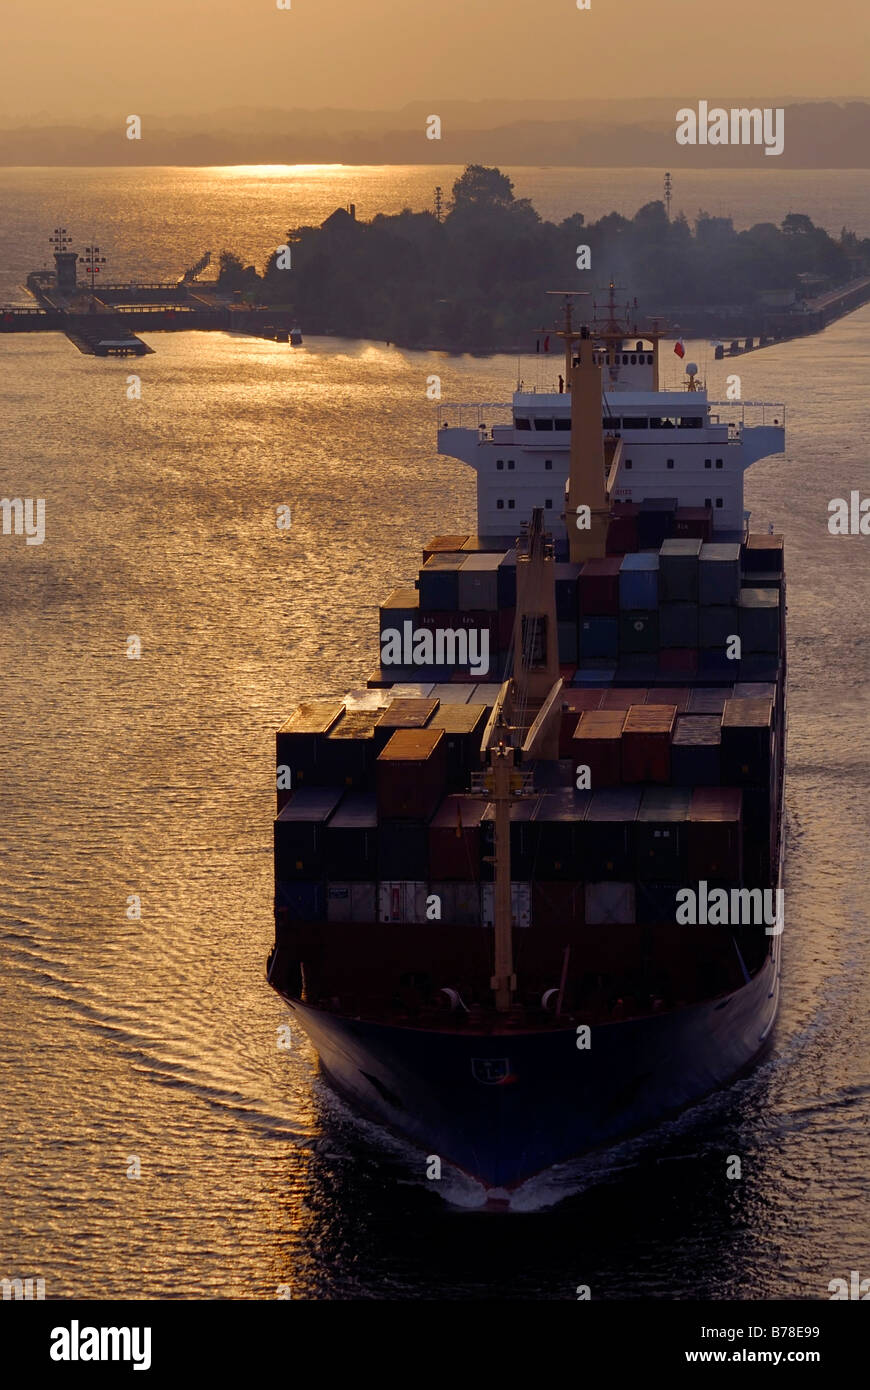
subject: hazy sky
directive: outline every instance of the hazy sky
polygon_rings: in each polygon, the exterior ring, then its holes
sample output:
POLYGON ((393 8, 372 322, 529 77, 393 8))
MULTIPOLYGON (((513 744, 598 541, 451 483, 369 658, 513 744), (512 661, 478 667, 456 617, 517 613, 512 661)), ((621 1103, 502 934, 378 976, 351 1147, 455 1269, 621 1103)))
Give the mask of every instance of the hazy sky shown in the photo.
POLYGON ((692 103, 706 95, 840 97, 865 95, 869 90, 870 0, 709 0, 705 6, 686 0, 591 0, 590 11, 578 11, 575 0, 294 0, 290 11, 278 10, 275 0, 56 0, 45 4, 0 0, 3 64, 0 112, 4 125, 37 117, 122 119, 128 114, 202 112, 233 105, 393 107, 415 100, 462 99, 673 95, 692 103))

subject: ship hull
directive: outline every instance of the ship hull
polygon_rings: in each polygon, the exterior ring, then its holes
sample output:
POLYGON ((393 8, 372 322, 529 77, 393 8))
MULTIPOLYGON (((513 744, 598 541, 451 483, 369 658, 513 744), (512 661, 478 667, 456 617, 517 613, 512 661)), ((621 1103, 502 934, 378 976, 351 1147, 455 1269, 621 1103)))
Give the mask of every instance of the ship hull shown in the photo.
POLYGON ((661 1014, 591 1026, 589 1047, 578 1047, 576 1028, 482 1035, 405 1027, 345 1018, 288 998, 287 1002, 312 1040, 328 1082, 356 1108, 429 1154, 457 1167, 489 1187, 511 1188, 553 1165, 651 1127, 728 1083, 758 1056, 769 1038, 779 1002, 780 938, 774 938, 774 949, 756 976, 730 995, 661 1014))

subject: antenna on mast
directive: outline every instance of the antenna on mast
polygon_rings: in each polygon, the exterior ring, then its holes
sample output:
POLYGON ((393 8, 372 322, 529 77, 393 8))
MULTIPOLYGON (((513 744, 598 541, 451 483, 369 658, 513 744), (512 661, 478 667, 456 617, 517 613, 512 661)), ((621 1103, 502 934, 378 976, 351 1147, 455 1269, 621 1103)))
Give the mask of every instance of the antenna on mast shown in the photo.
POLYGON ((671 219, 671 207, 672 185, 671 174, 668 170, 664 176, 664 196, 667 219, 669 223, 671 219))
POLYGON ((566 369, 565 374, 566 388, 570 382, 570 377, 573 354, 573 344, 581 338, 581 329, 575 329, 572 321, 573 299, 580 297, 589 297, 589 291, 557 291, 553 290, 545 292, 549 295, 556 295, 564 298, 564 322, 562 327, 551 330, 541 328, 541 332, 553 332, 554 336, 562 338, 565 343, 566 369))

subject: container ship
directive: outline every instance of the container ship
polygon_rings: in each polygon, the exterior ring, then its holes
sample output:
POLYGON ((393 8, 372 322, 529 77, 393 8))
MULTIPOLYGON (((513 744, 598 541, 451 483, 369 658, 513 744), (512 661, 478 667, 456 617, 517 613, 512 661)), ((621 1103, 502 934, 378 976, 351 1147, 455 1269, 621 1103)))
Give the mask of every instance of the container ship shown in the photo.
POLYGON ((359 1112, 479 1181, 494 1201, 544 1169, 653 1126, 732 1080, 759 1056, 771 1034, 779 997, 786 701, 785 584, 782 536, 752 531, 743 504, 743 472, 757 459, 783 450, 785 418, 781 405, 710 401, 691 362, 684 390, 659 389, 661 330, 639 328, 614 307, 612 286, 605 319, 575 326, 569 295, 562 326, 566 365, 553 390, 516 390, 507 423, 486 423, 496 406, 440 408, 438 450, 476 468, 478 530, 429 540, 417 580, 397 587, 380 610, 380 660, 364 690, 302 701, 277 734, 278 815, 274 825, 276 933, 267 976, 313 1042, 327 1082, 359 1112))

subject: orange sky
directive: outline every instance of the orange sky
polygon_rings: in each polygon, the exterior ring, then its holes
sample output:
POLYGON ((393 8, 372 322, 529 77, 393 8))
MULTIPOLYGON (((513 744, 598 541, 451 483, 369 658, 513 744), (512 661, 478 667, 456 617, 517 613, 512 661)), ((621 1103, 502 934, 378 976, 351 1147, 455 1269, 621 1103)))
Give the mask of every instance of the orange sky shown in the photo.
POLYGON ((6 125, 38 117, 115 119, 119 112, 175 115, 241 105, 292 107, 396 107, 415 100, 550 97, 674 96, 691 103, 708 95, 764 97, 859 97, 869 92, 870 0, 709 0, 706 5, 684 0, 591 0, 590 11, 577 11, 576 0, 294 0, 289 11, 278 10, 274 0, 149 0, 142 5, 111 0, 53 0, 48 5, 1 0, 3 79, 0 89, 0 118, 6 125))

